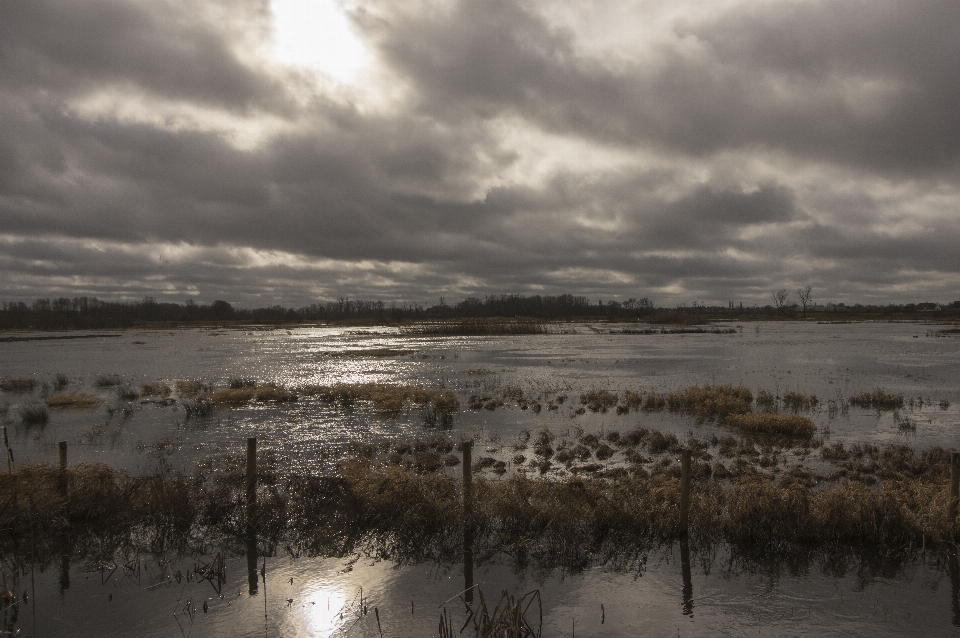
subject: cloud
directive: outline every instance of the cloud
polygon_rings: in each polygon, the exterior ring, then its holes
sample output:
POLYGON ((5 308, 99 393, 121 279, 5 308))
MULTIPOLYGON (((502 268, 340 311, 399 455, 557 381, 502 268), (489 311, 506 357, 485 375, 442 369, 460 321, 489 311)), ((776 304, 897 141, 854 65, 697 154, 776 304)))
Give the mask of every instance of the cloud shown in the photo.
POLYGON ((269 2, 12 1, 0 5, 0 294, 8 299, 84 294, 112 298, 151 296, 218 298, 248 305, 299 305, 340 296, 412 301, 498 293, 574 293, 607 298, 648 296, 660 303, 739 300, 765 303, 771 289, 813 284, 820 300, 913 301, 915 293, 952 299, 959 270, 955 213, 960 197, 958 119, 960 47, 954 3, 767 2, 602 4, 521 1, 365 2, 351 9, 352 21, 381 64, 355 86, 336 85, 268 58, 269 2))
MULTIPOLYGON (((907 4, 892 1, 772 2, 717 3, 717 12, 673 21, 670 39, 655 39, 628 59, 587 54, 578 49, 576 32, 552 26, 541 5, 517 0, 464 0, 430 13, 419 3, 382 3, 372 10, 364 3, 354 14, 357 25, 366 32, 386 61, 422 94, 421 109, 456 119, 465 111, 486 119, 513 112, 555 132, 583 136, 604 144, 649 144, 672 151, 696 155, 756 147, 781 151, 811 159, 861 166, 869 169, 911 173, 955 167, 960 151, 960 123, 950 115, 960 109, 960 85, 953 81, 960 69, 960 44, 955 29, 960 11, 951 0, 932 0, 907 4)), ((661 10, 663 3, 647 3, 631 18, 639 25, 656 17, 643 12, 661 10)))

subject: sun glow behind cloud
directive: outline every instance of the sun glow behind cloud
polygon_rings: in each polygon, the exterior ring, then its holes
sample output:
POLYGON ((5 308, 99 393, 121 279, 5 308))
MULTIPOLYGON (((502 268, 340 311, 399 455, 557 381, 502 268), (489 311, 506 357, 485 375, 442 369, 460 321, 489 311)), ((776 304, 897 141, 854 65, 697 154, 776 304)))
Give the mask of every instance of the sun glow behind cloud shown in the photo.
POLYGON ((371 61, 370 53, 353 32, 343 8, 334 0, 273 0, 272 7, 274 19, 274 57, 282 63, 308 68, 329 76, 343 83, 351 83, 371 61))

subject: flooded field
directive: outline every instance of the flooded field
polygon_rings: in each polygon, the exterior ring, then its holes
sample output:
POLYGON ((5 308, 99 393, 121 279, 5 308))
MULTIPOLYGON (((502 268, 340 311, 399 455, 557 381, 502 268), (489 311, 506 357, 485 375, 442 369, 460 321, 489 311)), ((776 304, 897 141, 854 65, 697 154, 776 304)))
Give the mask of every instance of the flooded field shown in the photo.
MULTIPOLYGON (((475 440, 476 472, 493 480, 522 471, 551 480, 669 465, 673 443, 708 449, 713 473, 737 472, 736 458, 721 451, 741 435, 715 418, 667 408, 669 398, 692 388, 727 386, 749 390, 755 411, 807 418, 816 432, 804 443, 756 447, 756 463, 771 473, 822 472, 832 459, 880 458, 879 450, 890 443, 916 450, 955 449, 960 426, 960 338, 936 325, 883 323, 835 324, 779 322, 725 326, 727 333, 635 334, 634 325, 578 324, 553 325, 554 334, 501 337, 429 337, 376 328, 239 329, 111 332, 73 339, 30 339, 57 335, 18 334, 0 344, 1 399, 9 451, 16 465, 58 461, 58 442, 67 441, 70 465, 97 460, 135 475, 165 468, 187 472, 224 455, 241 455, 246 437, 254 437, 279 472, 321 475, 365 445, 385 458, 412 459, 418 442, 436 438, 437 458, 456 457, 458 441, 475 440), (666 441, 659 455, 644 457, 619 439, 631 431, 666 441), (383 388, 411 388, 400 399, 383 388)), ((950 562, 911 550, 909 558, 878 566, 822 556, 746 558, 732 546, 671 543, 573 568, 526 566, 515 556, 488 552, 477 558, 476 581, 493 607, 504 589, 516 597, 537 590, 542 607, 544 635, 665 635, 939 635, 960 633, 960 573, 950 562)), ((226 553, 216 588, 210 578, 188 578, 216 557, 131 556, 111 563, 18 568, 5 556, 4 577, 32 594, 15 605, 21 635, 341 635, 438 635, 438 621, 445 606, 457 631, 464 622, 462 564, 409 564, 366 557, 313 558, 262 546, 259 571, 250 579, 245 558, 226 553)))

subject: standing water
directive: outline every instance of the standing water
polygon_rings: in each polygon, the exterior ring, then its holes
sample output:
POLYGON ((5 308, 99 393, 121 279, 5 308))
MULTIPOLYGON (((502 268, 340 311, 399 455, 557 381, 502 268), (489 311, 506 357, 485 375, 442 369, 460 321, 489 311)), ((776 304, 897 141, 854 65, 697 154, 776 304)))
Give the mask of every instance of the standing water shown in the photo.
MULTIPOLYGON (((90 339, 76 333, 16 334, 17 340, 0 343, 0 378, 33 380, 0 394, 11 451, 17 465, 57 461, 57 442, 67 441, 71 464, 96 460, 134 473, 154 471, 161 462, 189 472, 205 458, 242 452, 244 438, 255 436, 287 472, 323 473, 345 456, 350 443, 412 440, 430 430, 431 414, 412 408, 390 419, 359 406, 349 410, 305 395, 292 402, 220 406, 207 416, 188 416, 182 396, 147 397, 140 385, 193 381, 215 390, 251 382, 289 388, 369 383, 451 389, 462 404, 447 432, 454 440, 474 439, 482 453, 509 460, 516 438, 532 431, 597 435, 642 426, 690 440, 730 434, 720 426, 669 413, 583 409, 579 395, 593 391, 663 393, 698 385, 733 385, 779 397, 792 392, 819 399, 808 413, 823 444, 904 444, 920 450, 936 446, 955 449, 960 426, 960 339, 938 335, 936 327, 912 323, 825 324, 778 322, 735 326, 732 334, 619 334, 627 326, 567 324, 563 334, 504 337, 417 337, 389 328, 204 329, 91 333, 90 339), (62 395, 92 395, 99 400, 90 408, 49 409, 46 422, 30 422, 28 410, 62 395), (905 398, 902 407, 893 411, 849 406, 849 397, 879 389, 905 398), (492 409, 469 409, 470 400, 518 395, 543 409, 505 400, 492 409)), ((919 558, 905 563, 876 566, 821 557, 744 557, 728 546, 690 548, 674 544, 575 570, 539 570, 502 555, 480 559, 474 577, 492 608, 505 590, 517 597, 538 591, 544 635, 900 635, 960 635, 960 569, 919 558)), ((206 576, 217 555, 183 558, 135 557, 123 564, 69 565, 44 570, 3 565, 8 590, 18 597, 16 628, 26 636, 191 635, 435 635, 445 608, 457 632, 464 621, 462 565, 396 564, 364 557, 308 558, 291 551, 262 558, 252 578, 244 558, 225 557, 214 579, 206 576)), ((559 464, 544 474, 562 481, 570 473, 559 464)))

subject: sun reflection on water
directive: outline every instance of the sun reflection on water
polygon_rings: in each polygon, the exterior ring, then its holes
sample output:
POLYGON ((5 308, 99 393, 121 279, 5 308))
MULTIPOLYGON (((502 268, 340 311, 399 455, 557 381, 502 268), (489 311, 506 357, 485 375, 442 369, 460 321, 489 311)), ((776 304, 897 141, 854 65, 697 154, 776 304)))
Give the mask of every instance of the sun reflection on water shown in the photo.
POLYGON ((302 616, 298 619, 302 626, 296 633, 308 636, 331 636, 353 621, 352 609, 348 609, 351 600, 346 591, 333 580, 323 579, 308 583, 301 591, 300 597, 304 602, 302 616))

